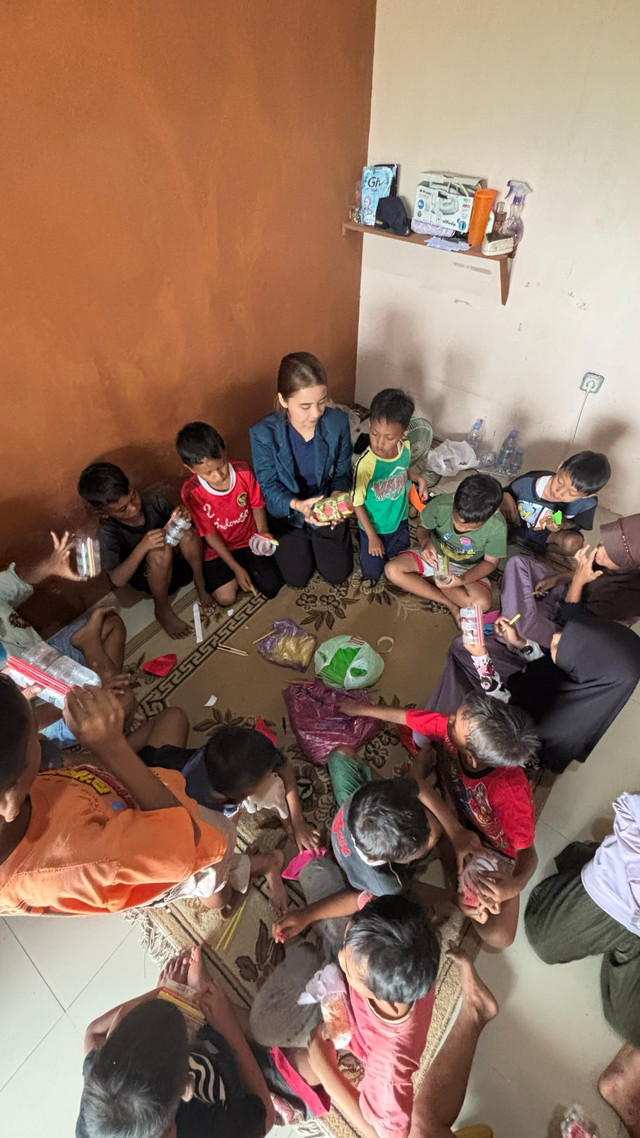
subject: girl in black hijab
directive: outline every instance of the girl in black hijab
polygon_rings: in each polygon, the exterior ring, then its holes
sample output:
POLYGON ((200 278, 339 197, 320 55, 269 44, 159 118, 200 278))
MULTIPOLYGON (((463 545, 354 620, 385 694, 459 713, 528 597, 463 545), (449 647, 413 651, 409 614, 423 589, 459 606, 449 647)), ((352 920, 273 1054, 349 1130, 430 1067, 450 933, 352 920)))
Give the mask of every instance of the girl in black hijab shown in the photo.
POLYGON ((530 714, 542 744, 541 766, 560 773, 574 760, 584 762, 631 696, 640 678, 640 639, 629 627, 588 616, 573 620, 553 636, 549 652, 541 650, 537 643, 523 639, 503 616, 495 622, 495 631, 522 660, 522 668, 511 676, 503 686, 485 649, 473 649, 474 662, 482 686, 487 693, 513 702, 530 714))

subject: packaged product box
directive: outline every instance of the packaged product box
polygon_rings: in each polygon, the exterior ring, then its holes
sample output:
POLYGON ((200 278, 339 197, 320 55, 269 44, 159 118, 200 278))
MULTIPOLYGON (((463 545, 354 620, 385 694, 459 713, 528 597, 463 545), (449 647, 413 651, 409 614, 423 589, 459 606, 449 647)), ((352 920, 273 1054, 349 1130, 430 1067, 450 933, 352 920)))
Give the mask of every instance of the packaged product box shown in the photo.
POLYGON ((446 172, 425 172, 417 188, 413 220, 437 227, 448 227, 462 234, 467 234, 476 190, 486 187, 486 179, 446 172))
POLYGON ((380 164, 364 167, 362 176, 361 189, 361 205, 360 212, 361 224, 375 226, 376 213, 378 202, 382 197, 394 196, 396 191, 397 164, 380 164))

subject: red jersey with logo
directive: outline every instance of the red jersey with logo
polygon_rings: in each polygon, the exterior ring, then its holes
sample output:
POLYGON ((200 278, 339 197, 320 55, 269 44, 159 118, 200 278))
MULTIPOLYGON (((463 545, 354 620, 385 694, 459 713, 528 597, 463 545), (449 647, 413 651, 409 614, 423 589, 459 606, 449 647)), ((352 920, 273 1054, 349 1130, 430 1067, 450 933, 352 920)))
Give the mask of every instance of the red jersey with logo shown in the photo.
POLYGON ((522 768, 494 767, 470 773, 463 768, 458 752, 449 739, 447 714, 411 710, 406 713, 407 726, 421 734, 444 741, 449 772, 455 792, 463 810, 476 830, 499 851, 513 858, 518 851, 533 846, 535 837, 535 814, 531 787, 522 768))
MULTIPOLYGON (((183 484, 181 494, 183 502, 191 514, 195 527, 202 538, 209 534, 216 533, 230 550, 248 547, 250 537, 257 532, 252 510, 266 506, 257 479, 246 462, 230 462, 231 488, 225 492, 217 492, 204 485, 197 475, 193 475, 183 484)), ((204 541, 204 560, 214 559, 219 555, 204 541)))

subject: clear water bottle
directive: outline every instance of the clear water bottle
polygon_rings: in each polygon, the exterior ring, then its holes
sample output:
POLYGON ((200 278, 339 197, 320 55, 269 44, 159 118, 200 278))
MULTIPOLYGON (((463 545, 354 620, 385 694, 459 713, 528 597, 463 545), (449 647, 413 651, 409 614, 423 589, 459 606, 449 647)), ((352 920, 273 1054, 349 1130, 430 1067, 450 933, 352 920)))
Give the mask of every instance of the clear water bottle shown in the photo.
POLYGON ((275 552, 276 547, 278 543, 275 540, 256 533, 251 536, 249 540, 249 547, 252 552, 259 556, 272 556, 275 552))
POLYGON ((507 465, 512 455, 516 450, 516 446, 517 430, 513 429, 509 433, 503 441, 499 452, 496 464, 496 469, 498 472, 507 473, 507 465))
POLYGON ((523 448, 517 448, 509 458, 506 467, 506 472, 509 477, 514 478, 518 476, 522 470, 523 460, 523 448))
POLYGON ((165 527, 165 543, 171 546, 177 546, 182 539, 184 535, 191 527, 191 520, 183 517, 177 513, 173 513, 170 518, 165 527))
MULTIPOLYGON (((69 657, 60 654, 52 647, 44 641, 21 653, 20 659, 70 686, 88 684, 100 687, 100 679, 96 673, 69 657)), ((41 699, 62 709, 64 705, 64 696, 44 686, 38 694, 41 699)), ((9 666, 6 671, 22 687, 33 685, 34 681, 9 666)))
POLYGON ((497 457, 495 451, 490 451, 478 459, 477 468, 483 470, 492 470, 496 468, 497 457))
POLYGON ((479 450, 481 445, 483 433, 483 419, 479 419, 474 422, 473 426, 466 437, 466 441, 472 448, 478 458, 479 450))

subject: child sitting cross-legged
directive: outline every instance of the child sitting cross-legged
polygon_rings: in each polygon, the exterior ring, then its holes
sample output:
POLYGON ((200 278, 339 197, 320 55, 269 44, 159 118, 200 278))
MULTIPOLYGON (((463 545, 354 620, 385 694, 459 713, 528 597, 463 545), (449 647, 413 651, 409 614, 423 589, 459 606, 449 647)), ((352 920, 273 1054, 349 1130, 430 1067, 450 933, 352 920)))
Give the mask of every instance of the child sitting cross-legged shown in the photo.
POLYGON ((392 583, 415 595, 439 602, 447 607, 458 621, 460 608, 478 604, 483 612, 491 609, 491 584, 487 578, 507 551, 507 528, 500 511, 502 487, 496 479, 486 473, 467 476, 459 485, 454 495, 442 494, 435 496, 421 512, 419 531, 420 551, 408 551, 389 561, 385 568, 385 574, 392 583))
POLYGON ((524 711, 479 693, 472 693, 454 715, 356 704, 347 698, 341 708, 349 714, 367 716, 410 727, 419 742, 438 741, 440 752, 438 774, 443 794, 442 798, 420 781, 420 798, 436 816, 452 842, 458 855, 458 870, 468 853, 478 852, 470 846, 466 849, 459 831, 461 821, 472 827, 488 849, 497 852, 501 859, 498 871, 484 875, 478 889, 480 907, 469 910, 460 899, 458 905, 473 921, 481 938, 495 948, 509 947, 515 937, 519 908, 519 895, 536 869, 534 804, 529 783, 522 768, 536 758, 539 742, 524 711))
POLYGON ((250 538, 258 534, 270 538, 263 495, 254 474, 245 462, 229 462, 223 438, 213 427, 198 421, 186 424, 179 432, 175 442, 178 455, 192 475, 182 486, 182 499, 192 518, 203 543, 204 573, 207 588, 220 605, 227 606, 235 601, 238 588, 246 592, 255 592, 257 587, 267 598, 274 598, 282 587, 283 581, 274 557, 257 555, 249 547, 250 538))
MULTIPOLYGON (((296 1003, 310 976, 322 965, 322 956, 308 944, 289 947, 285 961, 273 972, 259 992, 249 1017, 254 1037, 265 1046, 284 1047, 288 1062, 311 1088, 325 1093, 362 1138, 409 1138, 414 1095, 412 1077, 419 1065, 432 1015, 435 982, 439 961, 439 946, 423 906, 405 897, 360 895, 360 907, 354 913, 350 892, 341 892, 343 881, 339 868, 327 858, 317 858, 300 872, 300 885, 314 913, 323 942, 325 958, 338 958, 350 1014, 351 1039, 347 1047, 364 1065, 364 1076, 357 1089, 340 1070, 333 1041, 324 1037, 323 1025, 316 1026, 318 1013, 296 1003)), ((289 939, 291 913, 273 927, 277 940, 289 939)))
POLYGON ((574 556, 584 541, 581 531, 592 529, 598 500, 597 492, 605 486, 611 475, 610 463, 604 454, 590 451, 582 451, 566 459, 554 472, 541 470, 528 472, 517 477, 505 490, 501 509, 509 525, 515 527, 516 535, 540 549, 548 544, 562 554, 574 556))
POLYGON ((420 496, 426 497, 428 492, 425 480, 410 468, 410 447, 406 436, 414 410, 414 400, 400 389, 387 388, 377 393, 371 403, 370 416, 369 447, 363 452, 355 468, 353 502, 360 530, 360 559, 363 577, 376 580, 382 575, 385 563, 409 547, 408 507, 410 479, 416 482, 420 496))

